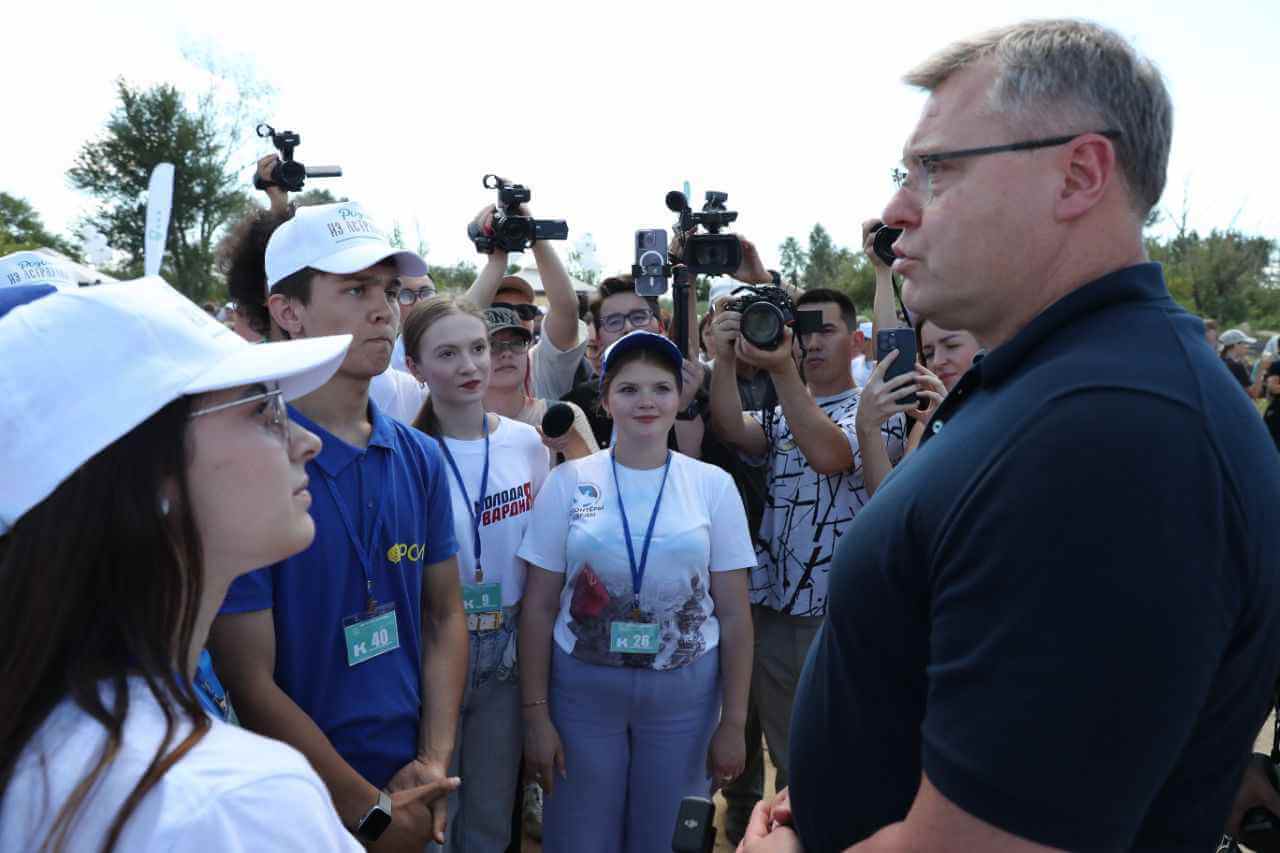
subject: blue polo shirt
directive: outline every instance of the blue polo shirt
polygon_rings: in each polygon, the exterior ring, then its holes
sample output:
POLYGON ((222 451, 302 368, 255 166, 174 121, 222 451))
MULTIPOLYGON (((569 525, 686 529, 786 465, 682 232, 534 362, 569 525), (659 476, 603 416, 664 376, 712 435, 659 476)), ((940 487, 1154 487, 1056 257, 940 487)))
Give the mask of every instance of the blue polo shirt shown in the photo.
POLYGON ((795 700, 791 733, 791 797, 796 825, 806 850, 840 850, 905 817, 925 773, 945 797, 981 820, 1036 842, 1073 850, 1213 850, 1280 671, 1280 460, 1256 412, 1204 340, 1202 324, 1170 300, 1157 264, 1117 271, 1066 296, 968 371, 939 408, 918 451, 903 462, 849 526, 836 551, 827 618, 808 655, 795 700))
POLYGON ((366 449, 352 447, 290 407, 290 417, 322 439, 322 450, 306 465, 317 537, 308 549, 282 562, 244 575, 233 583, 220 612, 235 613, 272 608, 276 635, 276 682, 324 732, 339 754, 368 781, 380 788, 416 755, 421 711, 422 568, 456 554, 448 479, 436 441, 383 415, 371 401, 372 434, 366 449), (366 609, 366 563, 373 579, 373 594, 379 604, 394 603, 400 648, 348 667, 342 620, 366 609))

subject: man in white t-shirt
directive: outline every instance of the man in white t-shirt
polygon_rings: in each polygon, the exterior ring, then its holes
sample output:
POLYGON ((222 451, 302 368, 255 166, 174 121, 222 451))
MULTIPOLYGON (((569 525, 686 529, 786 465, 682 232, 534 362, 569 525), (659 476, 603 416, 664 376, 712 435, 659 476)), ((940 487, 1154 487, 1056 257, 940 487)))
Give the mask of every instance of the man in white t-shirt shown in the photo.
MULTIPOLYGON (((558 399, 572 390, 575 375, 586 351, 587 341, 587 325, 579 319, 578 299, 568 274, 554 248, 546 241, 534 242, 531 249, 549 306, 543 318, 541 339, 530 349, 531 366, 530 381, 532 398, 540 399, 558 399)), ((508 254, 495 247, 487 263, 466 293, 465 297, 483 309, 499 302, 521 313, 521 321, 532 333, 536 311, 534 289, 523 277, 506 274, 508 254)), ((494 209, 489 206, 475 220, 483 228, 489 227, 494 209)), ((520 206, 521 215, 528 215, 526 207, 520 206)))
POLYGON ((854 383, 859 388, 864 387, 875 368, 874 352, 873 323, 868 321, 859 324, 854 343, 854 348, 858 353, 851 361, 851 370, 854 383))
MULTIPOLYGON (((714 337, 717 356, 711 376, 711 425, 718 435, 748 458, 768 462, 768 494, 759 538, 758 567, 752 572, 751 587, 756 642, 751 691, 778 774, 778 788, 786 783, 791 702, 807 650, 825 615, 829 572, 837 539, 866 501, 855 422, 859 395, 849 368, 858 333, 855 309, 847 296, 834 290, 809 290, 796 301, 797 311, 821 311, 820 330, 794 343, 789 328, 776 350, 759 349, 739 336, 740 313, 718 310, 709 330, 714 337), (743 414, 736 382, 736 363, 739 358, 770 372, 780 404, 771 411, 743 414)), ((900 459, 904 448, 904 422, 896 415, 883 428, 891 459, 900 459)))

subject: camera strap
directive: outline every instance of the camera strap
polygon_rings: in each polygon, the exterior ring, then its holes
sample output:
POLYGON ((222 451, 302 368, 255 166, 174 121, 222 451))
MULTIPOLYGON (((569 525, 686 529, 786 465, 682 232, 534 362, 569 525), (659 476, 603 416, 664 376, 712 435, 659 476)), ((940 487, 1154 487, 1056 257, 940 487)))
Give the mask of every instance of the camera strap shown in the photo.
POLYGON ((901 295, 901 285, 897 277, 890 273, 891 287, 896 301, 902 313, 902 315, 907 325, 914 328, 914 323, 912 322, 910 313, 906 308, 901 295))

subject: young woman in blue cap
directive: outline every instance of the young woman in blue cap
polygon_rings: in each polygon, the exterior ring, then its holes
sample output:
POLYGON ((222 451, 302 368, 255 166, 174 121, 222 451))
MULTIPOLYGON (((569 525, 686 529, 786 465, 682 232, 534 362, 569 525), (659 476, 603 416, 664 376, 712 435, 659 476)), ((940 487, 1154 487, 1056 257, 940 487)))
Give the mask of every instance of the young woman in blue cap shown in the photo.
POLYGON ((667 449, 667 437, 677 411, 682 381, 680 352, 666 337, 638 330, 613 343, 602 358, 602 404, 613 418, 616 438, 612 448, 560 466, 550 473, 519 552, 529 563, 521 626, 520 652, 526 759, 546 792, 543 845, 545 853, 596 850, 648 853, 668 847, 681 798, 709 793, 713 779, 722 785, 741 772, 745 757, 744 725, 752 654, 752 632, 747 595, 747 570, 756 563, 741 499, 726 472, 667 449))

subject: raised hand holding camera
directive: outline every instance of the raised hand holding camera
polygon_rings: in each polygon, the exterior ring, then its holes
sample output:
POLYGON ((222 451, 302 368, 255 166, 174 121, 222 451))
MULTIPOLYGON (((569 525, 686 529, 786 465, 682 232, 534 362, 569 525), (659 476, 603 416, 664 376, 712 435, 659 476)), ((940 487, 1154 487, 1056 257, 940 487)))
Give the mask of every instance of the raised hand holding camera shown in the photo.
POLYGON ((265 190, 269 187, 279 187, 288 192, 301 192, 306 178, 342 177, 342 167, 332 166, 308 167, 294 159, 294 151, 301 141, 300 134, 293 131, 277 131, 267 123, 257 125, 256 132, 260 138, 269 138, 280 153, 280 159, 273 164, 268 177, 264 179, 260 173, 254 175, 254 185, 256 189, 265 190))
POLYGON ((530 217, 521 207, 531 200, 531 191, 526 186, 509 182, 493 174, 486 174, 482 181, 484 188, 497 190, 498 200, 490 221, 484 222, 473 222, 468 225, 468 235, 479 253, 491 254, 496 250, 504 252, 522 252, 541 240, 565 240, 568 235, 568 226, 564 220, 541 220, 530 217))

